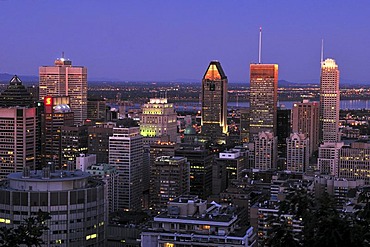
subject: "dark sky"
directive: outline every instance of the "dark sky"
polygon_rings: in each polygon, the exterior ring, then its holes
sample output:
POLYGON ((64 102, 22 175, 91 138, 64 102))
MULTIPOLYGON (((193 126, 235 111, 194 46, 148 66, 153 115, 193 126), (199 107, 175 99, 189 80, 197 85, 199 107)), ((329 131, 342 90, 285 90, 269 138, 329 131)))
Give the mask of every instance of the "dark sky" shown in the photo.
POLYGON ((230 82, 245 82, 249 80, 249 63, 258 61, 258 30, 261 25, 263 29, 263 40, 262 63, 279 63, 279 78, 292 81, 319 80, 321 38, 324 39, 325 57, 335 58, 340 68, 342 83, 349 79, 362 82, 370 82, 370 1, 365 0, 347 1, 337 0, 333 1, 313 0, 300 1, 296 0, 273 0, 269 1, 247 0, 167 0, 126 0, 122 1, 104 0, 97 1, 87 0, 0 0, 0 73, 13 73, 27 75, 37 75, 39 65, 52 65, 55 58, 60 57, 62 51, 77 65, 87 66, 89 78, 109 78, 121 80, 166 81, 182 79, 201 79, 208 65, 210 60, 219 60, 230 82))

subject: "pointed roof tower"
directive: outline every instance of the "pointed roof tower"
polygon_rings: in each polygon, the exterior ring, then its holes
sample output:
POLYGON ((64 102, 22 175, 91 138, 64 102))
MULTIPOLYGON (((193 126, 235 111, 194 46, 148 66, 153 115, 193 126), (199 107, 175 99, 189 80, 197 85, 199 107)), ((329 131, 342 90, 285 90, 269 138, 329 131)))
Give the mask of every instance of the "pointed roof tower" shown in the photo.
POLYGON ((20 79, 17 75, 14 75, 10 81, 8 86, 6 90, 0 94, 0 107, 12 107, 16 106, 27 107, 31 107, 33 103, 32 97, 25 87, 20 79))
POLYGON ((227 79, 227 77, 224 72, 221 66, 220 62, 216 61, 211 61, 209 66, 203 77, 203 79, 208 80, 218 80, 227 79))

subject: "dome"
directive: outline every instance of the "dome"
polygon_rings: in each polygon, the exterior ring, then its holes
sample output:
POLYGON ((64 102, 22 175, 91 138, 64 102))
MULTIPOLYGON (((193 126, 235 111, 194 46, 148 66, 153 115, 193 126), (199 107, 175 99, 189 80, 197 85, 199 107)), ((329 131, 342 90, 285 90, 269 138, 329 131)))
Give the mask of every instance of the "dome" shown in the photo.
POLYGON ((196 134, 196 130, 191 126, 189 126, 184 130, 184 134, 187 135, 195 135, 196 134))
POLYGON ((54 112, 57 113, 62 113, 71 112, 71 111, 70 107, 66 104, 60 104, 56 106, 55 105, 54 112))

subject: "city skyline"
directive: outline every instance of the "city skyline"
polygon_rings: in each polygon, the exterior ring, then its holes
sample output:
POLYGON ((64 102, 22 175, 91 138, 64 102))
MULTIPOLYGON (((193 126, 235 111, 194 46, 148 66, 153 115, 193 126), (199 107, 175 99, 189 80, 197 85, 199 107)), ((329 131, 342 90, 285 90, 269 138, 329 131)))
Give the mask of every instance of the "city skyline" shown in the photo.
POLYGON ((230 82, 248 82, 249 64, 258 61, 258 30, 261 25, 263 29, 262 63, 279 63, 281 79, 302 82, 309 80, 319 81, 320 54, 321 38, 325 44, 325 58, 334 58, 341 67, 343 82, 350 80, 369 83, 366 67, 370 64, 370 51, 366 44, 370 39, 370 32, 365 30, 370 18, 366 12, 368 3, 364 1, 357 1, 349 6, 343 1, 337 1, 335 5, 324 2, 310 2, 300 3, 292 1, 259 3, 249 2, 218 2, 210 4, 204 1, 171 2, 167 1, 158 2, 141 1, 137 3, 118 2, 111 3, 83 1, 43 2, 0 1, 0 31, 3 35, 1 48, 0 73, 6 73, 26 75, 37 75, 37 67, 50 64, 50 60, 60 57, 63 51, 77 65, 86 66, 89 70, 89 78, 102 78, 125 81, 153 81, 198 80, 203 73, 202 68, 211 60, 217 60, 222 63, 230 82), (212 34, 223 33, 214 39, 212 34))

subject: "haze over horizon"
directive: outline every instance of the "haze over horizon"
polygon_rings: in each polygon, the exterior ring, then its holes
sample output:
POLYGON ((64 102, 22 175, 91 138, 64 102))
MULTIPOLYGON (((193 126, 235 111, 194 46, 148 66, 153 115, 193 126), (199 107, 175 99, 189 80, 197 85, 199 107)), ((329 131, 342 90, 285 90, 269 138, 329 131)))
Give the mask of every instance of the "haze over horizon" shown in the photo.
POLYGON ((24 75, 38 75, 38 66, 51 65, 65 51, 65 57, 71 59, 74 65, 87 66, 89 78, 105 78, 124 81, 172 81, 186 78, 200 81, 211 59, 220 61, 230 82, 249 82, 249 63, 258 61, 258 38, 259 26, 263 27, 262 63, 279 63, 279 79, 295 82, 310 80, 319 80, 321 39, 324 39, 324 57, 335 58, 341 73, 341 82, 347 80, 362 82, 370 82, 370 77, 367 71, 370 65, 370 32, 367 26, 370 21, 368 13, 370 2, 362 0, 349 3, 345 1, 328 2, 318 1, 265 1, 261 2, 217 1, 211 3, 207 1, 116 1, 109 2, 97 1, 29 1, 14 0, 0 2, 0 31, 2 38, 0 49, 0 73, 6 73, 24 75))

